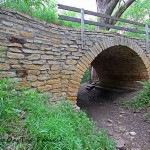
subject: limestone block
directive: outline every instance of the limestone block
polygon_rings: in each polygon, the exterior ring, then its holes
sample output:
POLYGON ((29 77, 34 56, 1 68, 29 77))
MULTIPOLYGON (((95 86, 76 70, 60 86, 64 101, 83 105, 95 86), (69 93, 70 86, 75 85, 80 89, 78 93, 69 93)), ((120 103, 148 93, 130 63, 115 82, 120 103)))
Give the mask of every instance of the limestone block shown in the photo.
POLYGON ((53 74, 55 75, 50 75, 51 80, 52 79, 56 79, 61 77, 61 75, 59 74, 53 74))
POLYGON ((51 78, 50 77, 49 74, 41 74, 38 76, 38 80, 41 81, 47 80, 51 78))
POLYGON ((40 70, 38 69, 42 66, 40 65, 23 65, 23 68, 31 70, 40 70))
POLYGON ((7 77, 15 77, 17 75, 13 72, 7 72, 9 71, 6 72, 2 71, 4 72, 0 72, 0 78, 7 77))
POLYGON ((26 58, 29 60, 36 60, 40 59, 40 54, 33 54, 29 56, 26 58))
POLYGON ((75 72, 71 70, 62 70, 62 73, 66 75, 73 74, 75 72))
POLYGON ((28 75, 27 78, 28 81, 36 81, 37 80, 37 76, 30 74, 32 75, 28 75))
MULTIPOLYGON (((32 61, 26 60, 21 60, 19 61, 21 64, 28 65, 32 64, 32 61)), ((13 62, 13 64, 14 64, 14 63, 13 62)))
POLYGON ((43 71, 46 70, 50 70, 50 69, 49 65, 43 65, 39 70, 43 71))
POLYGON ((36 87, 44 85, 44 82, 36 81, 34 82, 33 82, 30 84, 34 87, 36 87))
POLYGON ((21 36, 28 37, 29 38, 33 37, 33 34, 30 33, 26 31, 20 31, 21 36))
POLYGON ((22 45, 18 43, 12 43, 7 46, 9 47, 15 47, 22 48, 22 45))
POLYGON ((22 51, 17 48, 9 48, 8 50, 11 52, 17 53, 21 53, 22 51))
POLYGON ((68 95, 67 100, 76 101, 77 99, 77 97, 73 96, 75 97, 69 96, 68 95))
POLYGON ((24 44, 24 46, 25 48, 37 50, 40 49, 40 45, 35 44, 31 44, 27 43, 28 44, 24 44))
POLYGON ((52 87, 51 85, 46 85, 44 86, 39 86, 38 89, 39 92, 48 91, 49 91, 53 88, 52 87))
POLYGON ((68 65, 73 65, 77 64, 77 61, 75 60, 67 60, 66 63, 68 65))
POLYGON ((17 53, 8 52, 7 55, 8 58, 21 59, 23 59, 25 56, 23 54, 17 53))
POLYGON ((18 69, 22 67, 19 65, 11 65, 11 68, 16 69, 18 69))
POLYGON ((60 78, 58 79, 51 79, 46 81, 47 84, 55 84, 60 83, 60 78))
POLYGON ((52 85, 53 89, 56 89, 61 88, 61 83, 56 83, 58 84, 54 84, 52 85))
POLYGON ((44 52, 39 50, 26 49, 23 48, 22 50, 24 53, 31 54, 44 54, 44 52))
POLYGON ((57 45, 61 44, 61 43, 60 39, 58 39, 52 38, 51 41, 53 44, 57 44, 57 45))
POLYGON ((5 63, 0 63, 0 70, 9 70, 10 69, 10 65, 5 63))
POLYGON ((33 64, 40 65, 41 64, 42 65, 46 64, 46 60, 39 60, 35 61, 32 61, 33 64))
POLYGON ((60 70, 61 68, 61 66, 57 65, 52 65, 51 68, 51 70, 60 70))
POLYGON ((49 60, 55 58, 51 55, 41 55, 41 59, 44 59, 49 60))

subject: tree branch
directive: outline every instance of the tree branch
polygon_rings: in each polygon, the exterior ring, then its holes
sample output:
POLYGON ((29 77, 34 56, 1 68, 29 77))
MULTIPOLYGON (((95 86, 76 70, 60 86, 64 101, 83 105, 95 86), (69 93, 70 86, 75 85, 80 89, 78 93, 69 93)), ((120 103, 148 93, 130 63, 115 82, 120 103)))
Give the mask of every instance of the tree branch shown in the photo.
POLYGON ((111 0, 109 3, 109 4, 106 10, 106 14, 111 15, 113 11, 117 5, 119 1, 120 0, 111 0))
MULTIPOLYGON (((137 0, 128 0, 124 5, 119 8, 113 16, 120 18, 121 16, 131 4, 135 1, 137 0)), ((113 25, 118 21, 113 20, 112 19, 109 23, 113 25)))

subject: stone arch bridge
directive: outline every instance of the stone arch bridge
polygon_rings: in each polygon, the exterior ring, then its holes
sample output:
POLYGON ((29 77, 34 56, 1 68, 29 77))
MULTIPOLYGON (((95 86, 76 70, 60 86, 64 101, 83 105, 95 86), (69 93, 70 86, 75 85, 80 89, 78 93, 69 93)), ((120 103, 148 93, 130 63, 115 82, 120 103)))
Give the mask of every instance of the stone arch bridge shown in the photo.
POLYGON ((131 37, 127 37, 118 34, 93 31, 85 31, 85 45, 83 50, 81 47, 81 36, 80 30, 68 28, 57 25, 50 24, 34 19, 29 16, 7 9, 1 8, 0 12, 0 71, 0 78, 7 76, 14 80, 17 80, 19 86, 26 86, 30 85, 32 90, 33 89, 37 88, 39 92, 45 91, 60 96, 65 95, 67 99, 71 100, 72 103, 76 103, 77 95, 81 80, 87 68, 92 64, 98 74, 100 82, 105 85, 126 86, 135 86, 135 82, 141 80, 147 80, 150 75, 150 56, 149 51, 146 51, 145 40, 131 37))

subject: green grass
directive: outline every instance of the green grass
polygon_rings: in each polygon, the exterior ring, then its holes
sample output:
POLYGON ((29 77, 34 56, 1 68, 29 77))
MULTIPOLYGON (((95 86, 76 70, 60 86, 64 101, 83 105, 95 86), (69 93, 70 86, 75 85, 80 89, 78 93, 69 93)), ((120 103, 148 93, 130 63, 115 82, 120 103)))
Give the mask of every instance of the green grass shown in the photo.
MULTIPOLYGON (((0 2, 0 6, 10 8, 16 11, 18 11, 29 15, 34 18, 36 18, 40 20, 45 21, 48 23, 53 23, 69 27, 76 28, 81 28, 81 27, 80 23, 78 23, 67 21, 60 20, 58 17, 57 1, 53 0, 42 0, 44 1, 36 0, 8 0, 5 2, 0 2)), ((68 11, 61 11, 60 13, 68 16, 77 17, 78 15, 79 14, 74 12, 68 11)), ((95 28, 94 26, 90 25, 85 25, 85 29, 92 30, 96 29, 95 28)))
POLYGON ((130 99, 131 100, 125 101, 123 102, 123 106, 125 106, 127 108, 133 108, 135 110, 150 109, 150 80, 146 81, 148 82, 140 82, 143 86, 143 90, 139 91, 138 96, 138 97, 130 99))
POLYGON ((84 83, 88 82, 90 79, 90 69, 88 68, 84 74, 82 80, 81 79, 81 84, 84 83))
POLYGON ((96 131, 93 124, 84 112, 76 113, 71 105, 68 101, 62 101, 50 107, 48 98, 36 92, 30 92, 26 89, 18 91, 14 88, 16 84, 12 83, 8 83, 8 79, 3 79, 5 80, 0 80, 0 147, 3 149, 23 149, 46 150, 114 150, 114 144, 112 140, 108 139, 105 132, 96 131))

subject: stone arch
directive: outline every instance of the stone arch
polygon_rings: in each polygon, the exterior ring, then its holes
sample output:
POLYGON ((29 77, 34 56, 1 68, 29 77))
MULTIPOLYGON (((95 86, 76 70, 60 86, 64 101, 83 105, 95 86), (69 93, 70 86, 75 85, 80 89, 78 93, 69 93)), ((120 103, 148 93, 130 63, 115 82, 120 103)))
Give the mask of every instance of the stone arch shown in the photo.
POLYGON ((121 46, 126 47, 132 50, 140 57, 144 64, 147 71, 148 77, 150 77, 150 61, 144 50, 136 43, 130 39, 128 39, 124 37, 117 37, 119 38, 113 37, 115 38, 105 39, 101 42, 97 42, 92 46, 90 47, 88 51, 85 52, 85 55, 83 55, 76 66, 76 68, 75 72, 70 78, 69 85, 68 83, 68 88, 66 93, 67 95, 67 99, 71 101, 74 104, 76 104, 76 102, 78 91, 80 84, 80 82, 86 70, 94 59, 105 50, 114 46, 121 46))

